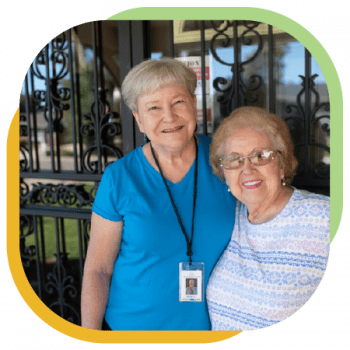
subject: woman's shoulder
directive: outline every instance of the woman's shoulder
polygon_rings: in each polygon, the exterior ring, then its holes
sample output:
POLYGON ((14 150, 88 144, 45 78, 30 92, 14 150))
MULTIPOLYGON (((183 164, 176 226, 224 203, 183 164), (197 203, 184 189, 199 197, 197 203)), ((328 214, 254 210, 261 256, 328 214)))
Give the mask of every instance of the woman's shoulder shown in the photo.
POLYGON ((133 168, 136 164, 139 164, 140 158, 140 152, 143 152, 142 151, 141 147, 139 147, 134 150, 121 158, 116 160, 108 165, 106 169, 106 171, 110 172, 112 174, 122 171, 122 169, 129 169, 133 168))
POLYGON ((294 202, 316 203, 327 205, 329 206, 330 201, 330 197, 323 195, 314 193, 304 190, 296 189, 295 187, 294 192, 292 198, 294 202))
POLYGON ((321 217, 325 219, 330 217, 330 198, 327 196, 310 192, 305 190, 294 189, 294 192, 291 198, 290 204, 293 211, 295 215, 299 216, 314 217, 321 217))

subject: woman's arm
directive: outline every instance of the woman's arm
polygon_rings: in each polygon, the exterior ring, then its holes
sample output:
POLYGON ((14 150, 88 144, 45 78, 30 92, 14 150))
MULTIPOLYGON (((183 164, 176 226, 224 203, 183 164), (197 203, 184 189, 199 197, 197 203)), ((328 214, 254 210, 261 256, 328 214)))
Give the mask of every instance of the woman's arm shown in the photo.
POLYGON ((108 301, 111 276, 112 276, 115 261, 119 253, 123 227, 123 221, 115 222, 107 220, 92 212, 90 238, 84 269, 84 273, 82 286, 81 305, 82 327, 100 330, 101 328, 106 306, 108 301))

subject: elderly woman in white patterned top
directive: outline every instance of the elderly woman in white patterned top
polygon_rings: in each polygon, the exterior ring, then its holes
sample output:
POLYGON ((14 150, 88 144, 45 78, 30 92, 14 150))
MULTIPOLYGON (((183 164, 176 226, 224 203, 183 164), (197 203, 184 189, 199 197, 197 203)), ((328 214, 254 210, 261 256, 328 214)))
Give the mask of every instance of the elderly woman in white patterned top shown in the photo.
POLYGON ((330 224, 329 197, 299 190, 290 186, 297 164, 293 151, 293 146, 287 125, 282 119, 259 108, 243 107, 234 111, 220 126, 215 133, 211 146, 211 161, 214 173, 227 183, 228 189, 237 199, 235 217, 235 224, 230 242, 212 272, 207 289, 207 298, 210 317, 213 330, 251 330, 270 326, 285 319, 297 311, 311 296, 319 285, 325 271, 329 252, 330 224))

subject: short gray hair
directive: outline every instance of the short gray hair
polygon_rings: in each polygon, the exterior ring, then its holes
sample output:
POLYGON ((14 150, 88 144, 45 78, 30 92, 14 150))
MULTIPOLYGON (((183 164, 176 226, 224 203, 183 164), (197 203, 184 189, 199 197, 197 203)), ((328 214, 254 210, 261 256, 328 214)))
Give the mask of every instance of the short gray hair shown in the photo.
POLYGON ((127 106, 133 111, 137 111, 137 99, 142 95, 152 93, 161 88, 172 86, 179 86, 186 87, 193 98, 197 83, 197 74, 183 63, 173 58, 164 57, 158 60, 147 60, 132 68, 126 76, 122 85, 122 96, 127 106))
POLYGON ((224 154, 224 148, 227 138, 236 130, 242 128, 252 128, 261 131, 268 137, 275 149, 281 151, 281 154, 278 154, 280 165, 284 165, 285 182, 288 186, 292 182, 298 163, 294 155, 294 145, 290 135, 288 127, 284 120, 269 112, 263 109, 255 107, 240 107, 234 111, 220 124, 213 137, 210 147, 210 160, 214 174, 218 176, 221 180, 224 180, 223 170, 220 166, 220 159, 224 154))

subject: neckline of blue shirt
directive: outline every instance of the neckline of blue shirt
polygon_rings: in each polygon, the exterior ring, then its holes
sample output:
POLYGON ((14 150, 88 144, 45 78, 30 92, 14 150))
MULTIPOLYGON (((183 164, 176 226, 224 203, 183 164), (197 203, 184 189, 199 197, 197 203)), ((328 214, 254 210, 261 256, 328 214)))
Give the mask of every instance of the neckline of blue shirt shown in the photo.
MULTIPOLYGON (((136 149, 137 153, 137 155, 142 163, 148 171, 150 171, 153 176, 157 176, 162 182, 161 174, 149 163, 142 150, 142 148, 146 143, 136 149)), ((167 179, 166 180, 169 186, 172 187, 180 186, 188 182, 188 181, 192 181, 193 175, 194 177, 195 163, 195 158, 188 172, 187 173, 180 182, 176 183, 174 183, 167 179)), ((201 154, 201 142, 199 137, 198 148, 198 162, 199 160, 198 166, 200 169, 201 160, 200 162, 201 154)))

